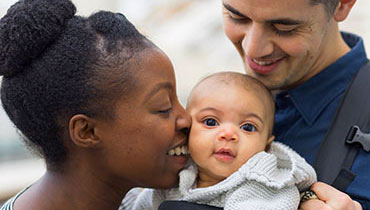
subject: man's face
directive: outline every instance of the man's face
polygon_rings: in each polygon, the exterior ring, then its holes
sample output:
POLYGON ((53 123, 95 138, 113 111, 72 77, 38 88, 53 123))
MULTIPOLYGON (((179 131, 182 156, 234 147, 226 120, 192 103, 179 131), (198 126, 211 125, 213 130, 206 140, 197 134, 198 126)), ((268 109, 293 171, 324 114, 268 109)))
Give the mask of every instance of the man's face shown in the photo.
POLYGON ((338 52, 334 49, 338 34, 337 23, 325 11, 324 4, 310 5, 309 0, 223 0, 223 11, 224 29, 227 36, 233 43, 239 52, 244 62, 246 73, 260 80, 270 89, 284 89, 296 86, 307 80, 322 70, 336 60, 338 52))

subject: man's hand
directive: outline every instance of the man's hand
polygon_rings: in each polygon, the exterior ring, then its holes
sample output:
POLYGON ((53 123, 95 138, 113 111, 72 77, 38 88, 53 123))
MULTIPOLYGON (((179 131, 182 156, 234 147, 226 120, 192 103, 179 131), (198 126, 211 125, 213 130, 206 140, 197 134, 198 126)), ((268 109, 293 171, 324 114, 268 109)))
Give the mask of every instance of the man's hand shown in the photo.
POLYGON ((305 201, 300 204, 300 210, 362 210, 361 205, 357 201, 353 201, 348 195, 336 189, 331 186, 321 182, 317 182, 311 186, 311 190, 316 194, 319 199, 313 199, 305 201))

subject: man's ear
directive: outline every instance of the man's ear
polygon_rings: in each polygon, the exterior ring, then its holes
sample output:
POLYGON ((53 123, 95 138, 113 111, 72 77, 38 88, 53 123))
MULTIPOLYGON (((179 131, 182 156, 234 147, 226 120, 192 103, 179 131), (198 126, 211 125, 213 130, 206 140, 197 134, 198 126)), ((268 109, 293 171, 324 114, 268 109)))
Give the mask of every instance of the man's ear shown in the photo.
POLYGON ((88 148, 89 147, 95 147, 101 142, 98 136, 95 135, 95 126, 96 122, 92 119, 85 115, 81 114, 77 114, 72 117, 69 122, 69 131, 70 137, 72 141, 76 146, 88 148))
POLYGON ((276 136, 272 135, 268 138, 266 147, 265 151, 268 151, 270 148, 272 141, 276 138, 274 137, 276 136))
POLYGON ((357 0, 340 0, 338 5, 333 16, 334 18, 337 22, 340 22, 346 19, 350 12, 356 1, 357 0))

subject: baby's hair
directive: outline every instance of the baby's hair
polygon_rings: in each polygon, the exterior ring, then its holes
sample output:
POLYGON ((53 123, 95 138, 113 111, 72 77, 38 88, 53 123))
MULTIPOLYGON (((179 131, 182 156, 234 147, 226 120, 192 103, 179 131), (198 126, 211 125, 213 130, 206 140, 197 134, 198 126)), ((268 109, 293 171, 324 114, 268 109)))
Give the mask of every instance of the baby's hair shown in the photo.
POLYGON ((123 15, 104 11, 98 12, 88 17, 75 16, 76 8, 70 0, 20 0, 11 7, 0 21, 0 76, 4 75, 1 86, 1 100, 4 108, 9 117, 22 134, 27 143, 31 143, 45 159, 48 166, 57 169, 67 159, 67 152, 64 145, 64 139, 69 138, 68 131, 68 121, 74 114, 84 114, 90 117, 99 117, 103 119, 112 119, 114 115, 114 106, 120 95, 125 96, 135 85, 132 79, 135 67, 131 61, 138 57, 141 52, 155 46, 141 34, 136 29, 123 15))
MULTIPOLYGON (((272 94, 264 84, 259 80, 245 74, 240 73, 236 72, 227 71, 223 72, 220 72, 209 75, 202 79, 195 85, 190 94, 187 106, 188 107, 191 100, 192 94, 195 89, 201 84, 206 81, 211 80, 217 83, 222 83, 228 85, 234 85, 242 88, 248 91, 253 91, 262 97, 264 101, 264 104, 268 104, 266 107, 270 109, 272 115, 270 116, 271 126, 270 134, 272 134, 272 129, 274 117, 275 107, 274 100, 272 94)), ((242 100, 244 99, 239 99, 242 100)))

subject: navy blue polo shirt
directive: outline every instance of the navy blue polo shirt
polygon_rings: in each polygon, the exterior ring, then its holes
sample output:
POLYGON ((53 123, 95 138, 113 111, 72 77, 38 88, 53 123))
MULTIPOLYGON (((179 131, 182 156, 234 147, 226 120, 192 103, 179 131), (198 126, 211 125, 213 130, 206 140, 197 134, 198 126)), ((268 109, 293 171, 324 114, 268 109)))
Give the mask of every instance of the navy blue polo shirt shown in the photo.
MULTIPOLYGON (((280 93, 276 95, 276 108, 274 134, 277 141, 285 143, 295 150, 307 160, 311 165, 314 160, 321 142, 325 135, 335 114, 337 108, 345 89, 355 74, 366 61, 367 59, 362 39, 355 35, 347 33, 342 33, 343 38, 352 50, 322 71, 298 87, 280 93)), ((356 175, 355 179, 346 191, 354 199, 360 201, 364 209, 370 209, 370 154, 361 149, 351 169, 356 175)))

